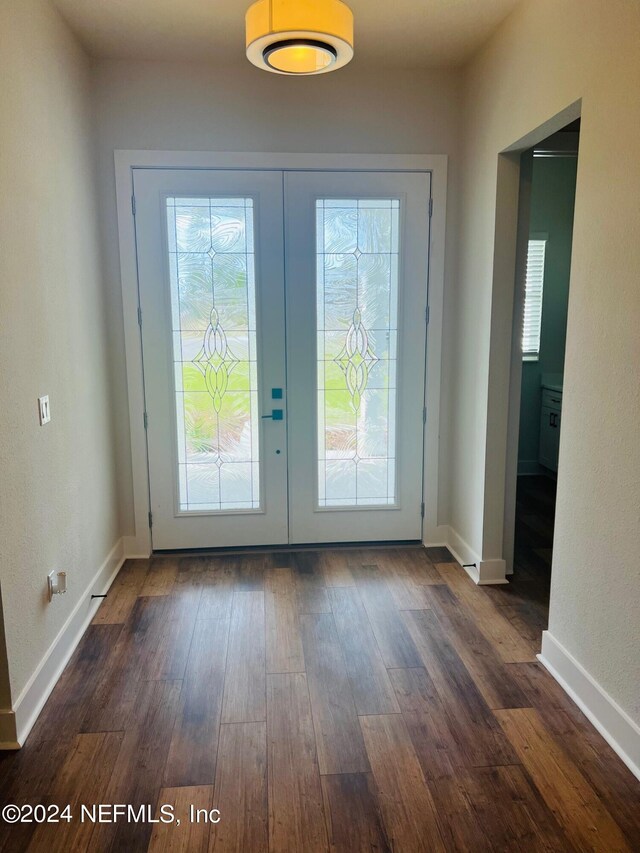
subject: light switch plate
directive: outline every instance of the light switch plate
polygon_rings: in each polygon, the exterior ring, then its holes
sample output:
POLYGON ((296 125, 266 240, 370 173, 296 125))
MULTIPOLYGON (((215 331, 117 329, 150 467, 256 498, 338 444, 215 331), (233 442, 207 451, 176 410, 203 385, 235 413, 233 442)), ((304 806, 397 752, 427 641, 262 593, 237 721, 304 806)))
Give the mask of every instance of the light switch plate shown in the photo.
POLYGON ((38 405, 39 417, 40 425, 42 426, 50 422, 51 418, 49 399, 48 395, 46 395, 38 398, 38 405))

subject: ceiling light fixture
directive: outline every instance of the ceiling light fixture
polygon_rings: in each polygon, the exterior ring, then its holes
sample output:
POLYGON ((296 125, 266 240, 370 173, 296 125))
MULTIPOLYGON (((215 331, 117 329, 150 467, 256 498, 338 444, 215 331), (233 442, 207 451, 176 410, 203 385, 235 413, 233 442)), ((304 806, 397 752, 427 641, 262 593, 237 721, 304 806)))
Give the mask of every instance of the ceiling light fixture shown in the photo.
POLYGON ((246 48, 247 58, 258 67, 274 73, 293 75, 307 75, 325 73, 346 65, 353 58, 353 14, 348 6, 340 0, 258 0, 251 5, 246 14, 246 48))

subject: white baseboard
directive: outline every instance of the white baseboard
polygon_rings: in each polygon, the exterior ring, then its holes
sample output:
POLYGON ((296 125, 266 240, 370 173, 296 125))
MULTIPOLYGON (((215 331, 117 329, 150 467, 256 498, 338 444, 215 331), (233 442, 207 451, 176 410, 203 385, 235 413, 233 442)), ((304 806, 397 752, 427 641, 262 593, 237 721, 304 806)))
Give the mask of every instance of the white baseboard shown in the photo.
POLYGON ((482 560, 479 556, 452 527, 443 525, 439 529, 439 536, 446 541, 437 543, 425 542, 426 548, 434 545, 445 546, 449 549, 456 560, 465 570, 476 584, 485 585, 504 584, 508 583, 506 576, 506 562, 502 559, 482 560))
POLYGON ((636 777, 640 780, 640 727, 617 704, 584 668, 548 631, 544 631, 542 637, 542 649, 538 657, 540 661, 577 705, 636 777))
POLYGON ((120 538, 94 576, 23 690, 15 702, 13 712, 15 716, 15 741, 13 745, 4 748, 18 748, 23 745, 40 712, 58 680, 63 670, 100 605, 100 599, 90 599, 91 593, 102 594, 107 592, 124 561, 123 542, 120 538))
POLYGON ((423 531, 423 545, 426 547, 447 547, 448 533, 449 529, 447 525, 442 525, 428 526, 425 524, 423 531))
POLYGON ((458 533, 450 526, 446 526, 445 531, 446 539, 445 544, 449 549, 457 561, 462 565, 466 565, 475 571, 473 564, 479 563, 479 557, 458 533))
POLYGON ((125 536, 122 538, 124 558, 128 559, 146 559, 150 557, 151 553, 151 548, 149 536, 145 533, 142 537, 130 536, 125 536))
POLYGON ((509 582, 506 576, 506 561, 503 559, 494 559, 484 560, 479 563, 478 572, 478 579, 477 583, 480 585, 486 585, 507 584, 509 582))
POLYGON ((17 738, 16 727, 15 712, 10 709, 0 710, 0 750, 13 750, 21 748, 17 738))

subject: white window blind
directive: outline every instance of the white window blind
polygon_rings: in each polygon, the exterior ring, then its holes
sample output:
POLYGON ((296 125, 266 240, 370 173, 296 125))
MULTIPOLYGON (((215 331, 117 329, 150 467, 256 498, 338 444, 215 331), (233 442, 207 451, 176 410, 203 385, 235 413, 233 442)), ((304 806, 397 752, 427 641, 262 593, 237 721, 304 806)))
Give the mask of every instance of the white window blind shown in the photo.
POLYGON ((528 249, 526 275, 524 309, 522 346, 523 358, 527 360, 537 359, 539 355, 543 294, 544 274, 546 239, 531 239, 528 243, 528 249))

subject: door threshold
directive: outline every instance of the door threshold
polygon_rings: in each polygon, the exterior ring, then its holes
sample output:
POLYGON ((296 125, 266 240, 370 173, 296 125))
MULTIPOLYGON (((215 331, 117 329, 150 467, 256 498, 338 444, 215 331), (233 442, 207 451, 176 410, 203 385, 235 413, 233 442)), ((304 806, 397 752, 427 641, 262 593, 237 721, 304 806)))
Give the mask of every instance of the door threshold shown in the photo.
POLYGON ((327 550, 370 549, 411 548, 420 549, 425 547, 420 540, 393 540, 391 541, 378 541, 292 544, 256 546, 236 546, 216 548, 152 550, 152 556, 168 556, 175 555, 182 556, 235 555, 262 553, 291 553, 304 551, 327 550))

